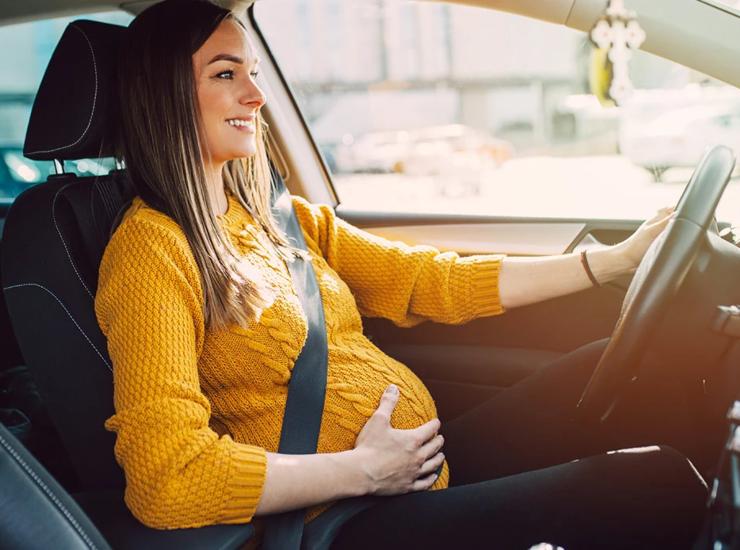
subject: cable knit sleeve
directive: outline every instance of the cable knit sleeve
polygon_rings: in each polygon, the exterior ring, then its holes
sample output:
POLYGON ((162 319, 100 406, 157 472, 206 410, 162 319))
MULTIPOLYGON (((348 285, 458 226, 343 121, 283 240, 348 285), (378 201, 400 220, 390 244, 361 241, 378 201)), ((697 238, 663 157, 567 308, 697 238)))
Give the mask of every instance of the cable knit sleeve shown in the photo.
POLYGON ((98 321, 106 337, 113 365, 115 415, 106 421, 105 428, 117 433, 115 454, 126 475, 126 504, 138 519, 154 528, 187 528, 219 523, 245 523, 252 519, 263 487, 266 467, 266 454, 263 448, 236 443, 229 435, 220 436, 209 427, 211 410, 209 402, 200 389, 197 363, 204 338, 201 287, 197 267, 184 234, 172 220, 150 209, 125 218, 106 248, 100 269, 95 308, 98 321))
POLYGON ((378 237, 357 228, 336 217, 333 209, 326 205, 313 205, 294 195, 293 204, 309 246, 322 256, 351 289, 362 315, 372 317, 385 317, 400 326, 412 326, 426 319, 449 324, 461 324, 475 318, 503 313, 498 290, 498 281, 503 255, 477 255, 461 257, 456 252, 441 252, 434 247, 423 245, 412 246, 378 237))

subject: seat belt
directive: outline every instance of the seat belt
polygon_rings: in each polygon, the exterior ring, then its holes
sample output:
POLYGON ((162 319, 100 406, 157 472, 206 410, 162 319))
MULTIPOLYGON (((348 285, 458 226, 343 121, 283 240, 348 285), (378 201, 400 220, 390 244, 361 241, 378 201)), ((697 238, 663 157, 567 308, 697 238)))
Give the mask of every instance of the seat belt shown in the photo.
MULTIPOLYGON (((287 263, 295 289, 307 321, 308 332, 305 343, 293 367, 288 387, 288 392, 278 452, 288 454, 312 454, 316 452, 325 399, 328 355, 326 330, 323 305, 312 263, 296 257, 292 262, 287 263)), ((266 520, 266 527, 262 547, 266 550, 300 550, 306 509, 293 511, 269 516, 266 520)), ((291 197, 280 176, 273 170, 273 214, 294 247, 308 252, 304 237, 293 209, 291 197)))

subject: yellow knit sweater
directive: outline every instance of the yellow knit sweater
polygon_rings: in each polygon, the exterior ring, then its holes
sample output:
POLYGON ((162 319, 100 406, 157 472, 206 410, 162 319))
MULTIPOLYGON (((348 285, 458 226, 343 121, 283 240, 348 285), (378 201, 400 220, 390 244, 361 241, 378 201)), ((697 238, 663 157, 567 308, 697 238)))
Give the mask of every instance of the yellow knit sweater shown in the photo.
MULTIPOLYGON (((306 337, 306 323, 285 263, 277 257, 247 212, 230 193, 228 211, 218 219, 244 258, 263 273, 267 282, 278 290, 276 299, 254 326, 207 330, 202 313, 203 298, 197 266, 183 231, 170 217, 150 208, 137 196, 108 244, 101 262, 95 308, 114 367, 114 402, 116 414, 106 421, 106 428, 117 433, 115 456, 126 473, 126 504, 143 523, 156 528, 178 528, 251 521, 260 498, 266 471, 266 451, 277 451, 291 369, 306 337)), ((324 305, 328 343, 327 390, 317 452, 348 451, 390 382, 400 387, 400 399, 391 419, 394 428, 411 429, 437 416, 434 401, 423 384, 408 368, 383 353, 363 335, 361 316, 384 317, 401 326, 412 326, 426 319, 453 324, 503 312, 497 292, 501 256, 473 256, 462 258, 451 252, 442 253, 430 246, 411 246, 378 238, 339 220, 329 206, 316 206, 294 196, 293 203, 311 254, 324 305)), ((446 463, 434 489, 446 488, 450 476, 446 463)), ((314 508, 307 518, 316 517, 326 506, 314 508)))

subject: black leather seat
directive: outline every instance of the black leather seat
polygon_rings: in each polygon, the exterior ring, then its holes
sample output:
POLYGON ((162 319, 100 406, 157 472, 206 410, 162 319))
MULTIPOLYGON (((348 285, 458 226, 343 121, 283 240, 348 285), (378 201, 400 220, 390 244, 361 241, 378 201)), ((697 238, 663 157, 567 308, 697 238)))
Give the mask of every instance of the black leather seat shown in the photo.
MULTIPOLYGON (((252 525, 226 525, 186 530, 162 531, 146 528, 133 518, 123 504, 124 475, 114 460, 114 434, 104 431, 104 420, 113 414, 112 391, 112 366, 104 336, 99 329, 94 312, 98 266, 115 220, 127 207, 134 194, 123 170, 100 177, 79 177, 62 173, 20 195, 9 210, 4 229, 2 263, 3 289, 17 342, 42 394, 79 479, 83 494, 77 498, 114 548, 146 548, 171 544, 181 548, 237 548, 253 534, 252 525)), ((35 100, 23 153, 31 159, 60 161, 84 158, 113 156, 111 130, 116 121, 112 98, 117 44, 124 27, 89 21, 75 21, 68 26, 52 57, 35 100)))
POLYGON ((100 533, 85 515, 76 503, 7 429, 0 423, 0 477, 3 489, 0 493, 0 544, 3 548, 44 549, 57 548, 90 550, 94 549, 105 550, 110 548, 100 533))

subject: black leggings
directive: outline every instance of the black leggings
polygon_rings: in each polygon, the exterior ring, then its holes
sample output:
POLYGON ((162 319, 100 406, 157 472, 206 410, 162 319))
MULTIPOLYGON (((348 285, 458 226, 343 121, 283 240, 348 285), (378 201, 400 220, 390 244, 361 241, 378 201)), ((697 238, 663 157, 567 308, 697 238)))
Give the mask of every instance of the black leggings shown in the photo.
POLYGON ((686 457, 666 445, 600 454, 607 450, 644 443, 638 433, 599 434, 572 420, 574 406, 606 344, 602 339, 566 355, 531 376, 443 426, 444 451, 450 465, 451 481, 449 489, 416 493, 382 499, 375 506, 356 515, 343 526, 331 550, 389 548, 479 548, 524 549, 541 542, 550 542, 569 550, 587 548, 689 548, 701 524, 708 489, 686 457))

